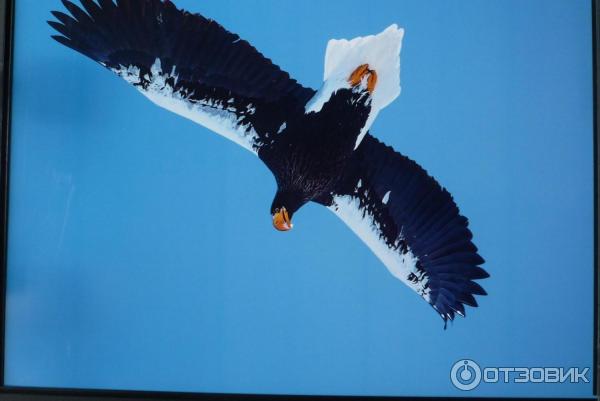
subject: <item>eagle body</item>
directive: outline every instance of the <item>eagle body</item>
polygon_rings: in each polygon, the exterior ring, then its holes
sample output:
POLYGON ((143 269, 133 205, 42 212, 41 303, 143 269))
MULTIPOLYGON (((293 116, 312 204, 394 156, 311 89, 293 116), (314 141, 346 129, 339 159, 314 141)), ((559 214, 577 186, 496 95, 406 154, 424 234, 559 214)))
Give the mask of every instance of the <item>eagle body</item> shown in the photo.
POLYGON ((303 112, 291 116, 280 133, 275 138, 271 144, 261 148, 258 155, 271 171, 276 179, 278 190, 272 205, 271 211, 284 206, 292 216, 303 204, 326 196, 334 189, 353 153, 357 134, 366 122, 370 111, 371 97, 365 89, 357 88, 355 89, 342 89, 335 93, 323 107, 319 113, 303 112))
POLYGON ((124 80, 156 105, 197 123, 254 153, 273 174, 278 187, 270 208, 273 226, 282 232, 291 229, 294 212, 311 201, 330 209, 364 242, 392 274, 426 301, 446 323, 457 315, 466 316, 465 306, 478 307, 475 295, 487 295, 477 281, 490 276, 481 266, 484 262, 472 240, 473 234, 449 192, 414 161, 381 142, 370 133, 370 128, 377 115, 400 94, 400 51, 404 31, 393 24, 378 34, 350 39, 330 40, 327 47, 322 87, 317 90, 302 86, 250 44, 211 19, 179 9, 169 0, 80 0, 80 5, 61 0, 69 14, 59 11, 51 12, 57 20, 48 22, 58 33, 53 39, 98 63, 124 80))

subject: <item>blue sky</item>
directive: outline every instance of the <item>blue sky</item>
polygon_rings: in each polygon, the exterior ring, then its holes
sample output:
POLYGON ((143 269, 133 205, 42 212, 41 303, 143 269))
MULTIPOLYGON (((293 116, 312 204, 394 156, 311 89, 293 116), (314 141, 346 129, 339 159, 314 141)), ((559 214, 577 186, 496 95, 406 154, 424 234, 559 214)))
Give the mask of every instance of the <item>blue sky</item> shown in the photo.
POLYGON ((401 58, 401 96, 379 114, 371 133, 416 161, 448 188, 467 217, 491 277, 481 283, 490 294, 446 330, 433 309, 391 275, 362 242, 325 208, 310 204, 295 214, 293 231, 282 235, 271 227, 269 210, 276 184, 267 169, 251 153, 193 123, 156 107, 96 63, 50 40, 49 10, 63 8, 58 0, 21 0, 17 2, 12 139, 6 351, 6 383, 14 385, 222 392, 460 396, 591 396, 591 384, 483 384, 468 394, 454 388, 448 376, 453 362, 468 357, 485 366, 592 366, 593 318, 592 89, 590 1, 437 1, 426 8, 421 1, 354 1, 256 2, 178 0, 176 5, 212 18, 243 37, 306 86, 320 87, 327 40, 377 33, 394 22, 405 29, 401 58))

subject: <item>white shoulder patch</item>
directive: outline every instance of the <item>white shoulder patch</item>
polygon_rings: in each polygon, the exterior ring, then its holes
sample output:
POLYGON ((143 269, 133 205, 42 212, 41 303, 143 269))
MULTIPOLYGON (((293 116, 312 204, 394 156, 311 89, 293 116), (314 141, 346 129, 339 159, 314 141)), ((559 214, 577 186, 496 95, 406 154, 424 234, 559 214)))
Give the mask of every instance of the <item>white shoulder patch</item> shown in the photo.
POLYGON ((379 111, 391 103, 400 93, 400 53, 404 30, 393 24, 377 35, 373 35, 351 39, 333 39, 328 42, 325 56, 324 83, 322 87, 308 103, 305 107, 306 112, 318 112, 334 93, 339 89, 349 87, 348 79, 354 70, 361 65, 368 64, 370 69, 374 70, 377 75, 377 84, 372 95, 371 112, 366 124, 357 139, 356 147, 358 146, 375 119, 379 111))
POLYGON ((384 195, 382 199, 382 203, 385 204, 387 204, 389 200, 389 198, 391 191, 387 191, 384 195))
MULTIPOLYGON (((254 146, 258 137, 257 133, 249 123, 242 123, 236 114, 237 110, 231 105, 233 98, 225 102, 218 100, 210 99, 190 100, 186 94, 177 91, 166 81, 171 78, 177 81, 176 67, 173 67, 171 72, 162 72, 161 60, 157 58, 150 70, 150 76, 145 75, 144 79, 150 82, 145 89, 135 86, 142 94, 154 103, 159 106, 195 122, 227 138, 256 154, 257 152, 254 146)), ((122 67, 112 70, 130 84, 137 84, 141 83, 140 69, 134 66, 122 67)), ((253 114, 255 110, 253 104, 247 104, 243 114, 253 114)))

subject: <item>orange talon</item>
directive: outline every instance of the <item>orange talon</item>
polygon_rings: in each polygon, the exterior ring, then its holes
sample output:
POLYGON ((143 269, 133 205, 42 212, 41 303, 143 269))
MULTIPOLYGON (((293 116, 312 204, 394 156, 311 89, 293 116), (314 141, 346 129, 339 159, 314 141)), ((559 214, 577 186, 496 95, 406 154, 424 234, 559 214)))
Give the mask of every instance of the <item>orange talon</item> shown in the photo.
POLYGON ((375 71, 374 70, 370 70, 371 73, 368 78, 367 83, 367 90, 371 93, 373 93, 374 90, 377 82, 377 75, 375 71))
POLYGON ((363 64, 356 68, 349 78, 349 82, 353 87, 358 85, 362 82, 362 78, 368 70, 368 64, 363 64))
POLYGON ((353 71, 348 80, 351 86, 354 87, 358 86, 362 81, 363 77, 367 76, 367 89, 369 93, 373 93, 377 82, 377 75, 375 71, 370 69, 368 64, 362 64, 353 71))

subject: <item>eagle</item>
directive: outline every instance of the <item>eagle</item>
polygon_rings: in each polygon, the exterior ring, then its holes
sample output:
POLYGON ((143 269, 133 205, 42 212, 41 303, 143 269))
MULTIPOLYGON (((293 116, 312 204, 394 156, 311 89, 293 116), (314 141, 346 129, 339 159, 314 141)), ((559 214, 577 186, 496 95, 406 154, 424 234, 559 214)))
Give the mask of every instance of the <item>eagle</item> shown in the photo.
POLYGON ((90 58, 116 74, 157 105, 191 120, 229 139, 258 156, 274 176, 278 187, 270 208, 271 223, 279 231, 292 230, 292 217, 305 203, 314 202, 331 210, 367 245, 392 274, 428 302, 444 321, 444 327, 458 315, 465 317, 465 306, 478 307, 475 295, 488 295, 476 281, 490 276, 481 266, 484 262, 472 240, 467 218, 462 215, 449 192, 415 162, 372 136, 369 130, 378 113, 400 94, 400 51, 404 30, 393 24, 379 34, 345 40, 329 40, 326 51, 323 86, 317 90, 303 86, 247 42, 212 19, 179 9, 170 0, 80 0, 80 7, 69 0, 61 0, 68 13, 51 11, 57 21, 47 21, 58 34, 51 37, 58 42, 90 58))

